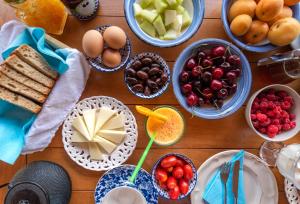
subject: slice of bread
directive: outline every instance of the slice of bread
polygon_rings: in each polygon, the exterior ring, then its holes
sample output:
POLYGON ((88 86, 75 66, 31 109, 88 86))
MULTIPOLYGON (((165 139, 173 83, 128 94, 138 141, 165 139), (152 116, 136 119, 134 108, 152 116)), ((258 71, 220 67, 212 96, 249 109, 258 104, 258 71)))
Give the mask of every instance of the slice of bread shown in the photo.
POLYGON ((24 108, 34 113, 39 113, 42 107, 29 100, 23 97, 8 90, 4 88, 0 87, 0 99, 4 100, 8 102, 24 108))
POLYGON ((5 64, 0 64, 0 71, 10 78, 35 90, 41 93, 46 96, 48 96, 51 91, 51 89, 29 78, 19 73, 5 64))
POLYGON ((47 87, 52 88, 54 85, 55 81, 52 79, 46 76, 40 72, 38 71, 30 65, 20 59, 20 58, 13 54, 14 55, 9 56, 4 63, 9 65, 12 68, 26 76, 46 86, 47 87))
POLYGON ((44 103, 47 97, 38 92, 16 81, 8 77, 2 73, 0 73, 0 86, 1 86, 11 91, 22 95, 35 101, 39 103, 44 103))
POLYGON ((24 61, 45 75, 55 80, 58 78, 58 73, 50 67, 50 66, 47 62, 36 50, 31 47, 27 45, 22 45, 13 52, 15 54, 24 61))

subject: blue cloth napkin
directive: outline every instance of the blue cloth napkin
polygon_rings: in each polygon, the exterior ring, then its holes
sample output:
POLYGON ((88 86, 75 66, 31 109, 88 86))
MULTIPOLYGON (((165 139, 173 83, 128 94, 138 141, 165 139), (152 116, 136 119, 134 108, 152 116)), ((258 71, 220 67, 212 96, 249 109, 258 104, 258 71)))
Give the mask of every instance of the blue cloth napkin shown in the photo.
MULTIPOLYGON (((236 154, 232 157, 230 161, 231 165, 231 168, 229 176, 227 183, 227 204, 234 204, 234 195, 232 191, 233 171, 234 163, 239 160, 240 162, 239 176, 238 193, 238 204, 246 204, 244 189, 243 163, 244 159, 244 150, 242 150, 236 154)), ((223 204, 224 202, 225 190, 224 184, 223 186, 220 175, 220 171, 219 169, 208 183, 202 196, 202 198, 206 203, 213 204, 223 204)))
MULTIPOLYGON (((17 159, 21 153, 22 149, 24 145, 25 137, 34 121, 36 119, 37 115, 26 110, 20 107, 0 99, 0 160, 10 164, 13 164, 17 159)), ((45 31, 40 28, 30 28, 28 27, 23 30, 3 53, 2 52, 3 59, 6 59, 15 49, 21 45, 25 44, 29 45, 39 52, 47 61, 51 67, 59 73, 62 74, 67 71, 68 67, 66 60, 68 54, 65 50, 52 48, 45 41, 45 31)))

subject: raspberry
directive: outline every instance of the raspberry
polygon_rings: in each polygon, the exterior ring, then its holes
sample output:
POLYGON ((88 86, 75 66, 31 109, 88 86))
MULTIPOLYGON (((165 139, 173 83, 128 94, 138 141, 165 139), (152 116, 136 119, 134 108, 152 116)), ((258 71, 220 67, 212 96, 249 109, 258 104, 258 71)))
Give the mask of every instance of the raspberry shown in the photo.
POLYGON ((274 103, 271 101, 269 101, 268 106, 269 109, 274 109, 276 107, 274 103))
POLYGON ((252 109, 259 109, 260 107, 259 103, 258 102, 254 102, 252 105, 252 109))
MULTIPOLYGON (((282 129, 282 125, 277 125, 279 131, 283 130, 282 129)), ((278 131, 278 133, 279 133, 279 132, 278 131)))
POLYGON ((268 117, 274 118, 276 114, 275 113, 274 111, 268 111, 267 114, 268 117))
POLYGON ((266 96, 269 101, 275 101, 276 100, 276 96, 273 94, 269 94, 266 96))
POLYGON ((269 138, 274 138, 276 135, 276 133, 268 133, 270 132, 267 133, 269 138))
POLYGON ((264 98, 261 98, 261 102, 268 102, 268 99, 266 97, 262 97, 264 98))
POLYGON ((286 91, 279 91, 276 93, 279 97, 283 98, 289 95, 288 94, 286 91))
POLYGON ((281 103, 281 108, 285 110, 289 110, 291 107, 291 103, 287 101, 285 101, 281 103))
POLYGON ((262 92, 262 94, 261 92, 258 96, 259 99, 261 99, 266 97, 266 94, 262 92))
POLYGON ((271 120, 272 119, 268 118, 263 122, 262 121, 260 125, 263 127, 265 127, 271 124, 271 120))
POLYGON ((279 107, 281 104, 279 101, 276 101, 274 102, 275 106, 279 107))
POLYGON ((290 125, 291 129, 295 128, 296 127, 296 123, 297 122, 294 121, 290 122, 290 125))
POLYGON ((266 128, 259 128, 259 130, 258 131, 264 134, 267 132, 266 128))
POLYGON ((257 119, 256 114, 251 114, 251 119, 252 121, 257 119))
POLYGON ((273 125, 279 125, 280 123, 279 119, 274 119, 272 122, 273 125))
POLYGON ((296 115, 294 114, 289 114, 289 118, 290 120, 294 120, 296 117, 296 115))
POLYGON ((267 132, 273 134, 273 133, 277 133, 278 131, 278 127, 274 125, 269 125, 267 129, 267 132))
POLYGON ((294 101, 292 97, 290 96, 286 96, 285 98, 284 96, 284 101, 286 101, 293 105, 294 103, 294 101))
POLYGON ((268 102, 262 101, 260 104, 260 108, 263 109, 267 109, 268 107, 268 102))
POLYGON ((289 116, 288 112, 284 111, 282 111, 281 114, 282 118, 289 118, 289 116))
POLYGON ((258 129, 260 126, 259 122, 257 121, 252 121, 253 127, 256 129, 258 129))
POLYGON ((284 118, 283 121, 283 123, 288 124, 291 122, 288 118, 284 118))
POLYGON ((259 121, 262 122, 266 120, 267 120, 267 116, 266 115, 261 113, 257 113, 256 116, 259 121))
POLYGON ((290 124, 286 124, 288 123, 285 124, 282 126, 283 130, 287 131, 291 129, 291 128, 290 124))
POLYGON ((260 100, 257 96, 253 101, 253 103, 259 103, 260 101, 260 100))

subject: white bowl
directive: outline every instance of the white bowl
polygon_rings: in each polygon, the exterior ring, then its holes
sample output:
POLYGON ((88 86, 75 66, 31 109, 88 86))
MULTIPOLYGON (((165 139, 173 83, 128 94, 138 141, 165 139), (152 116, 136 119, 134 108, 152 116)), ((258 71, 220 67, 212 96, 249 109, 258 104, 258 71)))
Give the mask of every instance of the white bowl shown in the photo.
POLYGON ((293 137, 299 133, 300 129, 300 97, 298 93, 293 89, 285 85, 275 84, 273 84, 265 87, 259 90, 252 95, 248 102, 245 113, 245 116, 248 124, 255 133, 264 139, 270 141, 276 142, 280 142, 285 141, 293 137), (260 93, 264 90, 272 88, 276 90, 281 90, 285 91, 293 98, 295 103, 292 109, 291 110, 292 113, 296 115, 296 127, 291 130, 283 132, 277 135, 273 138, 269 138, 266 134, 263 134, 257 131, 254 127, 251 120, 251 107, 254 100, 258 95, 260 93))

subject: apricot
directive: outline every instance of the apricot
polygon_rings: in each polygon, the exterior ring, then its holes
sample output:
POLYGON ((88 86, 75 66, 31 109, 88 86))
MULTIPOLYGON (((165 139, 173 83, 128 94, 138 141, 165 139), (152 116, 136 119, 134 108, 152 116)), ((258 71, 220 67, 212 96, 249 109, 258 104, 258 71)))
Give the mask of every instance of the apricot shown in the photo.
POLYGON ((284 4, 284 0, 262 0, 257 4, 256 11, 256 15, 259 20, 264 21, 270 21, 276 17, 280 13, 282 9, 284 4))
POLYGON ((288 6, 292 6, 295 5, 300 2, 300 0, 284 0, 284 4, 288 6))
POLYGON ((235 1, 231 6, 229 10, 229 15, 228 17, 230 22, 237 16, 242 14, 246 14, 252 17, 253 18, 255 14, 256 4, 257 3, 253 0, 237 0, 239 1, 235 1))
POLYGON ((296 19, 291 17, 287 17, 279 20, 274 23, 270 29, 269 33, 268 34, 268 38, 271 43, 278 46, 284 46, 290 44, 293 40, 297 38, 300 33, 300 23, 296 19))
POLYGON ((256 44, 262 42, 267 36, 269 29, 269 27, 267 23, 257 20, 253 20, 255 21, 252 21, 251 25, 248 31, 245 35, 244 38, 247 43, 252 44, 256 44))
POLYGON ((293 12, 291 8, 287 6, 284 6, 280 13, 275 18, 268 22, 269 26, 271 26, 277 21, 280 19, 288 17, 292 17, 293 16, 293 12))
POLYGON ((250 27, 252 22, 252 17, 246 14, 242 14, 234 18, 230 25, 230 28, 233 34, 237 36, 244 36, 242 35, 246 34, 250 27))

